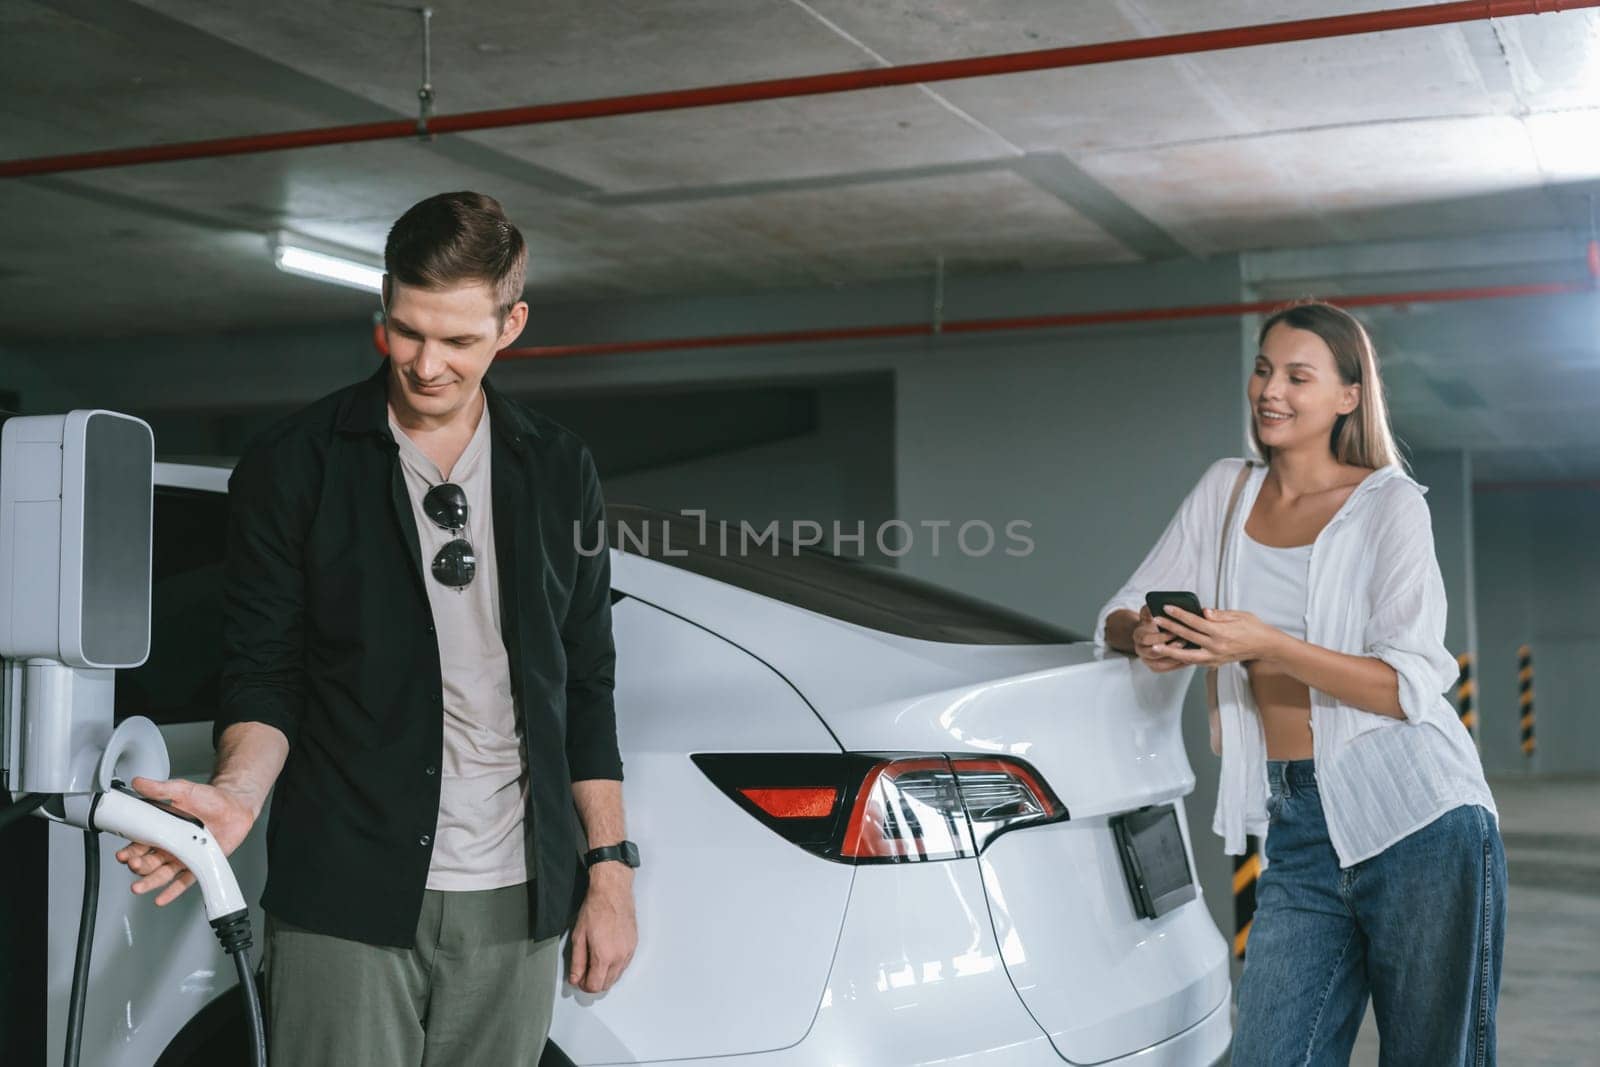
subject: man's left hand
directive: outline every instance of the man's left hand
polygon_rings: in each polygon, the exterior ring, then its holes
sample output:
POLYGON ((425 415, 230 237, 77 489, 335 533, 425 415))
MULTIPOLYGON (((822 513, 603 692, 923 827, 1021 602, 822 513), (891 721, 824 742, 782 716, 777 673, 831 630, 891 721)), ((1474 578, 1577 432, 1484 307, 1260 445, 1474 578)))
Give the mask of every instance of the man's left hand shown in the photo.
POLYGON ((620 862, 604 861, 589 869, 589 886, 570 940, 571 958, 568 982, 590 994, 604 993, 617 981, 632 960, 637 944, 637 930, 633 894, 633 870, 620 862))
POLYGON ((1249 662, 1271 658, 1278 644, 1286 635, 1250 612, 1213 609, 1206 609, 1201 616, 1170 605, 1165 609, 1172 617, 1157 617, 1154 621, 1157 626, 1173 636, 1173 640, 1156 648, 1162 654, 1189 664, 1212 667, 1231 662, 1249 662), (1182 646, 1181 640, 1191 641, 1201 647, 1190 649, 1182 646))

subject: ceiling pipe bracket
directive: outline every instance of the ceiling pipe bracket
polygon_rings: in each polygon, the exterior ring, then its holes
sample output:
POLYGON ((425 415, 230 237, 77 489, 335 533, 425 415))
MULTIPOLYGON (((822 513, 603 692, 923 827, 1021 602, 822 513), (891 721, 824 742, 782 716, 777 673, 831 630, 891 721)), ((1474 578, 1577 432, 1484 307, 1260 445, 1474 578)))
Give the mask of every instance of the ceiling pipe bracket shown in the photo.
POLYGON ((434 13, 432 8, 424 6, 415 10, 421 19, 422 31, 422 81, 417 93, 419 106, 417 125, 417 132, 420 137, 425 137, 430 141, 434 139, 428 124, 434 112, 435 100, 431 75, 431 20, 434 13))

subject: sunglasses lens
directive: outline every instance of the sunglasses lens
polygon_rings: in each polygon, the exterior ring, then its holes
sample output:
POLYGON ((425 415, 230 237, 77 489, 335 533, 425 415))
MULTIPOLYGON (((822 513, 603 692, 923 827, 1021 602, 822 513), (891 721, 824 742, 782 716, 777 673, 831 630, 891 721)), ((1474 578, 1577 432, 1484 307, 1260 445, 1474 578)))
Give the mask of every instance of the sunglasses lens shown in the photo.
POLYGON ((459 538, 449 542, 439 550, 432 563, 432 572, 437 581, 454 589, 464 587, 473 580, 476 569, 475 551, 469 542, 459 538))
POLYGON ((423 497, 423 510, 431 521, 444 529, 457 530, 465 527, 468 514, 468 506, 465 494, 461 487, 445 481, 434 486, 423 497))

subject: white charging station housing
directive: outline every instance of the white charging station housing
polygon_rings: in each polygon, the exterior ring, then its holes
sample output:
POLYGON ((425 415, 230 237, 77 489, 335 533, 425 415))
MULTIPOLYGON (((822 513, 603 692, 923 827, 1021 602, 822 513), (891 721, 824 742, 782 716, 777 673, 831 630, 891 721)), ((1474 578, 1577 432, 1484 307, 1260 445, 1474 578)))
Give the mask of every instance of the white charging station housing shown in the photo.
POLYGON ((100 761, 112 736, 114 669, 137 667, 149 656, 154 454, 152 429, 138 418, 103 410, 76 410, 63 415, 9 417, 0 426, 0 659, 4 659, 4 712, 0 719, 0 768, 6 788, 32 792, 63 793, 95 791, 100 761))
POLYGON ((0 427, 0 641, 0 657, 11 659, 45 658, 78 667, 129 668, 142 664, 149 652, 153 461, 153 436, 149 426, 138 418, 102 410, 80 410, 61 415, 12 417, 0 427))

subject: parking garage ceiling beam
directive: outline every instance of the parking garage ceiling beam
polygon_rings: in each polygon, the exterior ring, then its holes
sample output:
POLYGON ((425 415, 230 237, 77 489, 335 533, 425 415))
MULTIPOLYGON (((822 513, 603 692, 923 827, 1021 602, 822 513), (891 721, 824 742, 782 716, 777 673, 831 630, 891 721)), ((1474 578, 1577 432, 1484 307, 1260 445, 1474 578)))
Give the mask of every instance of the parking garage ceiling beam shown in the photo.
MULTIPOLYGON (((254 92, 337 122, 361 124, 376 115, 394 116, 415 131, 415 118, 400 118, 400 113, 182 21, 128 0, 39 0, 53 10, 118 36, 137 49, 141 42, 157 42, 185 56, 188 62, 202 64, 233 82, 251 86, 254 92)), ((477 172, 493 175, 544 193, 565 196, 585 196, 599 191, 589 184, 464 138, 419 140, 420 147, 477 172)), ((34 169, 28 174, 43 174, 94 168, 69 167, 34 169)), ((207 158, 202 154, 182 158, 207 158)))
POLYGON ((267 152, 307 147, 417 137, 420 124, 426 133, 436 135, 883 88, 1146 59, 1598 7, 1600 0, 1464 0, 1453 2, 1003 54, 549 104, 469 112, 430 118, 424 125, 415 118, 14 160, 0 163, 0 177, 23 177, 62 172, 267 152))

